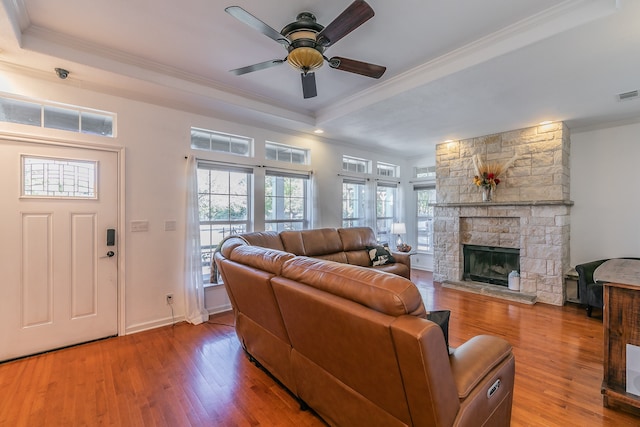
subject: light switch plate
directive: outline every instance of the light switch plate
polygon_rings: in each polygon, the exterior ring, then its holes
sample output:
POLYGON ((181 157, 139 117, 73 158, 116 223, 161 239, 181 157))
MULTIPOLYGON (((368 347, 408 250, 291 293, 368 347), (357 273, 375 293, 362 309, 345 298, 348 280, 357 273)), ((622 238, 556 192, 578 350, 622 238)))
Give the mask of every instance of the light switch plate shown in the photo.
POLYGON ((136 221, 131 221, 131 232, 147 232, 149 228, 149 222, 146 220, 134 220, 136 221))

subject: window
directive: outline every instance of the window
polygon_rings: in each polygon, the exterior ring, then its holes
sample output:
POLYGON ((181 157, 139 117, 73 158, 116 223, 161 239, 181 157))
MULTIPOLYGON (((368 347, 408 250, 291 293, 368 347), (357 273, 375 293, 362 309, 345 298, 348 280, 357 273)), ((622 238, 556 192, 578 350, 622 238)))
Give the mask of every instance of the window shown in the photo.
POLYGON ((33 197, 72 198, 93 199, 97 198, 96 180, 97 168, 97 163, 93 161, 86 161, 22 156, 22 196, 33 197))
POLYGON ((429 205, 436 202, 436 191, 434 185, 414 185, 414 190, 416 198, 417 226, 417 252, 433 253, 433 225, 434 207, 429 205))
POLYGON ((414 176, 417 178, 435 178, 436 174, 436 167, 434 166, 420 166, 414 168, 414 176))
POLYGON ((71 130, 79 133, 80 121, 80 112, 64 108, 60 108, 49 106, 44 106, 44 127, 48 128, 64 130, 71 130))
POLYGON ((392 164, 380 162, 377 162, 377 174, 380 176, 392 177, 396 177, 399 176, 398 170, 399 170, 398 166, 392 164))
POLYGON ((9 98, 0 98, 0 119, 4 122, 16 123, 41 127, 42 106, 38 104, 9 98))
POLYGON ((309 221, 308 214, 309 175, 272 171, 267 169, 265 180, 265 231, 301 230, 308 228, 309 221))
POLYGON ((206 162, 199 162, 197 179, 198 183, 198 195, 203 278, 205 283, 209 283, 214 250, 221 241, 230 234, 244 233, 250 229, 250 223, 252 180, 252 168, 230 167, 213 164, 206 162))
POLYGON ((342 227, 353 227, 366 226, 366 182, 363 180, 347 179, 343 179, 342 189, 343 199, 342 227))
POLYGON ((253 139, 247 137, 234 135, 208 130, 195 128, 191 128, 191 148, 209 151, 227 153, 247 157, 251 155, 253 139))
POLYGON ((343 156, 343 165, 342 167, 343 171, 359 173, 370 173, 370 166, 371 162, 368 160, 347 156, 343 156))
POLYGON ((0 97, 0 121, 22 124, 53 129, 57 129, 88 134, 112 137, 114 136, 113 127, 115 114, 107 112, 60 104, 22 100, 6 97, 0 97))
POLYGON ((376 190, 376 231, 377 237, 380 242, 391 243, 391 225, 394 221, 396 214, 395 210, 397 201, 397 184, 385 183, 378 182, 376 190))
POLYGON ((80 111, 80 121, 81 133, 98 135, 109 136, 113 136, 113 118, 104 114, 85 111, 80 111))
POLYGON ((309 150, 303 149, 281 144, 270 142, 267 141, 265 145, 266 153, 266 159, 273 160, 295 164, 309 164, 309 150))

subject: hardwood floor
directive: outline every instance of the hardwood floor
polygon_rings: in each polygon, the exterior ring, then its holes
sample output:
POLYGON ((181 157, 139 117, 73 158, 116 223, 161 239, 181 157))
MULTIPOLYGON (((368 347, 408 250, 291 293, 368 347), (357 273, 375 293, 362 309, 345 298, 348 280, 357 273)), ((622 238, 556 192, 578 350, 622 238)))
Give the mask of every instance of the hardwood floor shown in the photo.
MULTIPOLYGON (((247 360, 230 325, 233 319, 230 313, 212 316, 209 323, 198 326, 182 324, 69 348, 0 365, 0 426, 88 426, 101 425, 134 426, 325 426, 311 411, 300 411, 297 401, 266 374, 247 360)), ((600 317, 587 318, 583 308, 573 305, 558 307, 541 304, 530 306, 444 288, 432 283, 430 273, 413 270, 413 280, 421 289, 427 309, 451 309, 449 342, 454 347, 478 334, 491 334, 505 337, 514 347, 516 370, 512 426, 639 426, 640 417, 603 408, 601 395, 603 331, 600 317)))

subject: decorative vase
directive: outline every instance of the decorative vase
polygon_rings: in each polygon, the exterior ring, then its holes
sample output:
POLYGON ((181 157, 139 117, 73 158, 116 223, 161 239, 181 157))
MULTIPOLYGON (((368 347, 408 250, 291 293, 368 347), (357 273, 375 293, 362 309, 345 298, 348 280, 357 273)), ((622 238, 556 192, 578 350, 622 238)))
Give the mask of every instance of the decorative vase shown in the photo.
POLYGON ((492 200, 492 187, 490 186, 483 186, 482 189, 482 201, 485 202, 491 202, 492 200))

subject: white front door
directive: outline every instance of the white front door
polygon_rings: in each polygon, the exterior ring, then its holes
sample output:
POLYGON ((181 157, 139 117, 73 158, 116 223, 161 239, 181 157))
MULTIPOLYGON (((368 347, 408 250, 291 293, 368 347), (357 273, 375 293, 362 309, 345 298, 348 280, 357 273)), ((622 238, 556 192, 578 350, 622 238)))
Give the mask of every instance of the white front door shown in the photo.
POLYGON ((118 287, 117 232, 114 245, 107 246, 107 229, 115 230, 118 223, 118 153, 108 151, 0 140, 0 317, 0 361, 14 358, 101 338, 117 334, 118 319, 117 302, 118 287))

